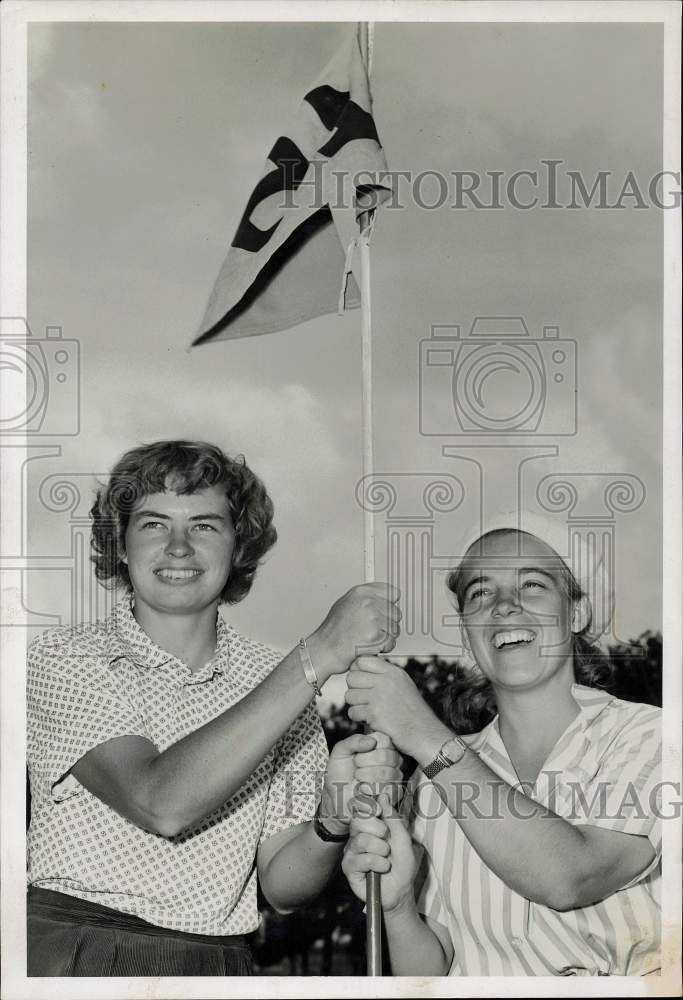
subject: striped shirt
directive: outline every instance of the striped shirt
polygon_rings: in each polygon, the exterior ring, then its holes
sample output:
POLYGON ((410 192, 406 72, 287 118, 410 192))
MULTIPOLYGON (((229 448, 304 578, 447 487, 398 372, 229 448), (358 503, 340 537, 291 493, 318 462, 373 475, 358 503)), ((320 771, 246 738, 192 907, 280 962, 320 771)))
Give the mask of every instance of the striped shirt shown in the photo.
MULTIPOLYGON (((410 829, 421 859, 415 886, 418 910, 447 928, 454 946, 454 959, 449 975, 483 976, 500 975, 645 975, 660 968, 661 810, 660 806, 661 710, 650 706, 625 702, 601 691, 574 684, 571 692, 581 709, 548 756, 529 797, 576 825, 591 825, 649 837, 657 855, 647 869, 614 894, 593 905, 560 912, 521 897, 496 876, 475 851, 429 781, 418 771, 411 782, 410 829)), ((497 717, 479 733, 464 739, 483 761, 511 786, 519 783, 502 740, 497 717)))
POLYGON ((269 674, 282 657, 273 650, 244 638, 218 616, 216 654, 200 671, 193 673, 188 666, 155 644, 137 623, 126 598, 106 621, 76 628, 59 628, 45 633, 30 648, 27 683, 27 743, 32 796, 32 816, 29 834, 29 883, 103 905, 139 917, 154 925, 194 934, 238 936, 258 927, 255 857, 259 845, 274 834, 312 818, 327 761, 327 747, 315 707, 309 705, 235 794, 194 828, 168 839, 136 827, 84 788, 70 772, 74 764, 93 747, 119 736, 136 735, 150 740, 160 752, 240 701, 269 674))

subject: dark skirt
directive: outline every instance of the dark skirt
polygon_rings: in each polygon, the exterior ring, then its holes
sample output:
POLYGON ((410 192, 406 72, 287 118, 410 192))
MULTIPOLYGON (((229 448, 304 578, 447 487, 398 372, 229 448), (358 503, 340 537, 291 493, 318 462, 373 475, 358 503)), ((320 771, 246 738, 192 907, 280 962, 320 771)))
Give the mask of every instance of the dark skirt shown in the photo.
POLYGON ((240 976, 253 974, 251 951, 246 936, 219 937, 185 933, 155 926, 137 917, 62 893, 30 886, 28 897, 28 976, 114 976, 123 977, 146 976, 240 976))

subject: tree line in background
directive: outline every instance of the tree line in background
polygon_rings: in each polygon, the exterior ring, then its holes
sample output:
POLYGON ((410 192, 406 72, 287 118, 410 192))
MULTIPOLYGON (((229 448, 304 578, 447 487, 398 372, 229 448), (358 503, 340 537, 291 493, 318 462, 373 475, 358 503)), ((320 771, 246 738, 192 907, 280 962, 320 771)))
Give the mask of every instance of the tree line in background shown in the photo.
MULTIPOLYGON (((315 903, 293 914, 278 915, 260 898, 260 908, 263 918, 255 943, 256 968, 261 974, 312 975, 365 975, 365 919, 362 905, 350 891, 343 875, 339 872, 315 903)), ((635 641, 611 645, 606 652, 610 670, 606 689, 620 699, 662 706, 662 634, 647 631, 635 641)), ((436 714, 448 724, 448 705, 468 683, 468 672, 456 661, 433 656, 428 660, 407 659, 405 669, 436 714)), ((349 720, 345 707, 334 707, 322 720, 329 748, 360 729, 359 725, 349 720)), ((407 761, 405 769, 409 775, 415 762, 407 761)))

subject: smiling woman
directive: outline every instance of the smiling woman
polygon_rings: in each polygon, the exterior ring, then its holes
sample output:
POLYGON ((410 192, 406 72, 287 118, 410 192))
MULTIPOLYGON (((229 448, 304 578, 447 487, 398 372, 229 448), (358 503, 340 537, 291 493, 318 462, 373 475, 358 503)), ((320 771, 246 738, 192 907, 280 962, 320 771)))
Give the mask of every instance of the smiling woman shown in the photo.
POLYGON ((28 968, 30 976, 239 975, 251 972, 247 934, 258 927, 256 881, 273 908, 288 911, 318 895, 333 872, 348 834, 356 766, 371 780, 398 780, 398 755, 379 736, 357 735, 338 743, 329 758, 312 696, 330 675, 346 671, 358 647, 393 648, 400 616, 389 588, 379 583, 356 587, 336 601, 322 625, 284 656, 240 635, 218 612, 219 604, 237 602, 249 592, 258 563, 276 539, 272 505, 263 485, 246 464, 203 442, 164 441, 131 450, 120 459, 93 506, 93 550, 98 579, 110 585, 122 584, 127 592, 107 621, 49 632, 30 647, 27 683, 28 754, 33 808, 29 836, 28 968))
MULTIPOLYGON (((126 557, 128 528, 133 512, 138 520, 144 512, 140 508, 141 499, 168 497, 167 489, 177 496, 188 500, 200 489, 214 490, 213 505, 218 502, 220 510, 211 509, 211 524, 218 517, 229 519, 235 541, 230 561, 230 572, 221 596, 226 603, 235 603, 249 592, 258 563, 275 542, 277 535, 273 523, 273 506, 263 484, 240 457, 229 459, 214 445, 163 441, 128 451, 113 468, 108 487, 100 491, 91 512, 93 523, 92 543, 97 578, 106 584, 117 578, 126 586, 132 585, 126 557)), ((151 500, 144 507, 153 507, 151 500)))
MULTIPOLYGON (((461 563, 448 577, 447 586, 460 615, 463 642, 471 669, 469 686, 452 697, 446 694, 447 708, 453 725, 460 732, 475 732, 493 719, 497 705, 492 679, 473 654, 471 643, 481 641, 481 658, 487 662, 486 635, 486 604, 494 599, 496 580, 479 576, 483 565, 492 576, 502 575, 501 585, 511 585, 513 606, 517 590, 520 609, 543 614, 543 658, 571 653, 573 676, 577 683, 592 687, 606 688, 611 680, 611 664, 595 643, 609 622, 600 620, 588 595, 568 566, 548 544, 532 534, 504 527, 488 532, 473 542, 461 563), (557 642, 554 648, 547 626, 554 624, 557 642), (560 597, 557 611, 544 606, 560 597)), ((495 636, 489 631, 495 646, 510 652, 520 645, 507 642, 508 634, 498 615, 495 636)), ((536 628, 525 630, 524 645, 534 644, 537 656, 541 651, 536 628)), ((519 629, 521 624, 514 605, 505 624, 519 629)), ((503 673, 503 682, 512 682, 513 672, 503 673)), ((604 577, 598 584, 603 592, 609 589, 604 577)), ((501 660, 511 666, 514 661, 501 660)))
POLYGON ((376 657, 361 658, 353 664, 348 679, 349 717, 387 733, 398 748, 419 763, 400 818, 385 801, 382 818, 354 818, 343 866, 353 890, 362 898, 366 871, 381 872, 383 902, 393 972, 405 975, 646 975, 660 968, 661 811, 659 806, 661 742, 659 709, 618 700, 596 687, 599 660, 591 651, 591 641, 605 627, 570 567, 546 541, 528 532, 504 526, 477 537, 447 581, 460 616, 464 643, 472 659, 470 692, 452 702, 449 727, 436 718, 403 670, 376 657))
POLYGON ((218 486, 210 486, 190 495, 178 494, 169 482, 169 490, 146 497, 142 510, 133 512, 125 532, 125 552, 121 558, 127 569, 135 597, 136 618, 144 626, 159 612, 201 613, 219 599, 229 577, 235 542, 235 536, 225 491, 218 486))
POLYGON ((505 688, 517 689, 551 679, 558 671, 565 671, 573 678, 573 636, 587 626, 590 614, 580 589, 558 555, 545 543, 531 535, 502 529, 488 533, 479 542, 476 555, 470 552, 449 581, 449 587, 456 593, 466 647, 482 671, 492 682, 505 688))

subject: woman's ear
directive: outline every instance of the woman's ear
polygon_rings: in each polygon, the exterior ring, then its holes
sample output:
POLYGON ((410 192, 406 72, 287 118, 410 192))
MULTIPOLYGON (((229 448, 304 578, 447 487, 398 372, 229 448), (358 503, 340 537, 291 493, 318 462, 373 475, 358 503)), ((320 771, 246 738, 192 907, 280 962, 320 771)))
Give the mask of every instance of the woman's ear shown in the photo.
POLYGON ((574 602, 572 610, 571 631, 575 634, 579 634, 590 625, 592 614, 592 609, 588 597, 584 595, 579 600, 574 602))
POLYGON ((472 654, 471 649, 464 624, 461 619, 460 628, 461 641, 463 649, 463 654, 460 658, 461 665, 467 669, 477 671, 478 667, 472 654))

